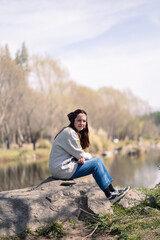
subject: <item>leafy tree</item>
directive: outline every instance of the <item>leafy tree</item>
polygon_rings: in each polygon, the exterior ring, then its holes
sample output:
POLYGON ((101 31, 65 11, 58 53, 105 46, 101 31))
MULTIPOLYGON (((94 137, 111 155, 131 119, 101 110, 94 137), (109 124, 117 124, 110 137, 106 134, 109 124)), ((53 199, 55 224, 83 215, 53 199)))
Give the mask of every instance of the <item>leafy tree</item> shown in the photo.
POLYGON ((28 74, 30 69, 29 68, 29 58, 28 51, 24 42, 23 41, 22 46, 20 50, 17 50, 15 59, 15 63, 18 65, 24 70, 25 74, 28 74))

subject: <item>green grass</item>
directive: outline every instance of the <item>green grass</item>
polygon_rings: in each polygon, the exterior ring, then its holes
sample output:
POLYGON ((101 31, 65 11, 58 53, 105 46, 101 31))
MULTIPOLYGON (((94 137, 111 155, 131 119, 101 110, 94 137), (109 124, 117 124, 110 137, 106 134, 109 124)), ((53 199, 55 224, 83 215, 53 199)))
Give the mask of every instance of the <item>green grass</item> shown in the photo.
MULTIPOLYGON (((88 228, 92 229, 96 229, 95 233, 101 234, 104 233, 111 235, 109 236, 114 236, 118 237, 115 239, 125 239, 129 240, 134 239, 141 239, 141 236, 149 231, 153 231, 159 229, 160 225, 160 219, 156 213, 153 217, 152 213, 147 215, 146 217, 146 213, 144 216, 137 211, 138 212, 131 212, 127 211, 125 214, 119 209, 113 216, 105 215, 98 216, 89 220, 87 223, 88 228)), ((117 209, 119 208, 118 206, 117 209)))
POLYGON ((156 237, 152 239, 160 239, 160 206, 159 199, 160 191, 160 187, 151 190, 149 189, 143 189, 143 192, 150 194, 155 201, 148 202, 146 198, 139 206, 135 206, 130 209, 124 209, 116 203, 113 207, 114 213, 113 215, 100 215, 92 217, 89 217, 87 223, 87 227, 91 229, 94 233, 94 235, 106 234, 110 236, 114 236, 114 239, 124 239, 129 240, 142 239, 142 236, 151 233, 156 237))
POLYGON ((73 219, 70 219, 69 222, 70 223, 72 228, 75 229, 76 229, 76 227, 77 221, 73 219))
POLYGON ((55 238, 53 239, 58 239, 63 237, 65 235, 65 231, 63 226, 62 223, 55 221, 56 222, 52 222, 49 226, 43 227, 38 228, 37 231, 38 235, 43 236, 51 236, 55 238))
POLYGON ((17 158, 21 151, 20 149, 0 149, 0 160, 1 160, 5 158, 9 160, 11 160, 17 158))
MULTIPOLYGON (((2 238, 0 237, 0 240, 20 240, 20 238, 18 236, 6 236, 6 237, 2 237, 2 238)), ((22 238, 21 239, 22 239, 22 238)))
MULTIPOLYGON (((156 209, 160 210, 160 184, 158 185, 156 185, 158 186, 152 189, 142 188, 136 189, 138 190, 147 195, 148 195, 148 197, 150 200, 149 206, 156 209)), ((146 201, 147 203, 147 200, 146 201)))

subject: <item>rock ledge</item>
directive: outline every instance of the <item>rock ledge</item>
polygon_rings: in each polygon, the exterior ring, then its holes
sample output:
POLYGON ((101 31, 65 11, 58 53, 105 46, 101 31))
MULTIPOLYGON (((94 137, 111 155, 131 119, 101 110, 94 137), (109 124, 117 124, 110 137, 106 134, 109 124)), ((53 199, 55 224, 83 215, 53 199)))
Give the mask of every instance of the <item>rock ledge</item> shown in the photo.
MULTIPOLYGON (((93 214, 107 213, 112 214, 113 212, 112 205, 106 198, 103 192, 99 188, 96 184, 92 183, 79 182, 69 181, 55 180, 51 177, 50 177, 36 187, 0 192, 0 236, 20 234, 28 228, 34 230, 41 226, 56 220, 78 219, 82 220, 85 211, 89 212, 93 214)), ((128 208, 141 203, 145 199, 145 195, 135 190, 130 190, 123 199, 120 200, 119 204, 121 204, 124 208, 128 208)))

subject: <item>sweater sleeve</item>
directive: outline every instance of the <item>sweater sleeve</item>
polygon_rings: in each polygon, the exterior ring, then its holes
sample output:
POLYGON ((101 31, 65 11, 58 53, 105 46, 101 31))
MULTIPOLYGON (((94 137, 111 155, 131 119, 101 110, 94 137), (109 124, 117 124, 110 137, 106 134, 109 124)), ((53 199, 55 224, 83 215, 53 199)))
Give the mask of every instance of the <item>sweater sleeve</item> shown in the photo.
POLYGON ((61 147, 72 156, 77 159, 81 158, 82 157, 86 158, 84 159, 89 159, 91 158, 91 154, 89 153, 84 152, 81 146, 80 147, 80 143, 78 135, 73 129, 69 128, 67 129, 63 132, 63 136, 61 138, 61 147))

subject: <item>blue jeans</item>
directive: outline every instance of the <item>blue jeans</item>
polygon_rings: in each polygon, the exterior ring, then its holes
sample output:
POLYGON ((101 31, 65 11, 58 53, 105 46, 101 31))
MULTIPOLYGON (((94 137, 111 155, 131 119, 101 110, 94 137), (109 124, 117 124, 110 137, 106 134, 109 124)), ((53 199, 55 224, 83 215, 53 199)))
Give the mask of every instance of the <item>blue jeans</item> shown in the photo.
POLYGON ((71 178, 72 179, 74 179, 85 176, 92 174, 95 180, 98 185, 102 190, 103 191, 110 185, 113 180, 109 173, 108 172, 103 162, 100 158, 90 158, 92 159, 87 159, 83 165, 79 164, 75 172, 71 178))

